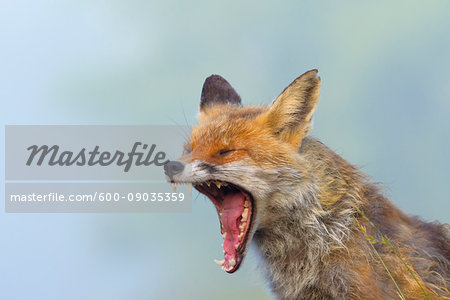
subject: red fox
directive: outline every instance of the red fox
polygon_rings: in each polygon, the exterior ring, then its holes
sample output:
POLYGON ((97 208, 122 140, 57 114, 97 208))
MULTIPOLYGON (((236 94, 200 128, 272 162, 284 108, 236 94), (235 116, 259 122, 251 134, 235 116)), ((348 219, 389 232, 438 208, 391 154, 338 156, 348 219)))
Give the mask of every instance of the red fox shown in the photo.
POLYGON ((312 123, 312 117, 318 101, 321 81, 317 70, 310 70, 294 80, 271 105, 242 107, 240 97, 227 81, 217 74, 208 77, 203 86, 200 104, 199 123, 194 127, 190 138, 185 144, 183 154, 178 160, 169 162, 163 167, 171 184, 190 184, 211 200, 217 210, 223 242, 224 259, 215 261, 228 274, 237 271, 244 259, 250 244, 258 253, 265 276, 274 295, 279 299, 399 299, 449 299, 450 252, 448 224, 428 223, 404 214, 384 196, 377 184, 371 183, 365 175, 315 138, 308 136, 312 123))

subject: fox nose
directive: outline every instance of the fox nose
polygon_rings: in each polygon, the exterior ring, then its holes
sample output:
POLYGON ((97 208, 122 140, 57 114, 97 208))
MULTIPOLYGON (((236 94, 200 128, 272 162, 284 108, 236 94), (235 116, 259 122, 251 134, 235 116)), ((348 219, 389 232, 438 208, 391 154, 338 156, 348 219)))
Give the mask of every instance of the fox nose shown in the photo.
POLYGON ((171 180, 173 179, 172 177, 177 174, 183 171, 184 169, 184 164, 178 161, 168 161, 164 166, 165 173, 171 180))

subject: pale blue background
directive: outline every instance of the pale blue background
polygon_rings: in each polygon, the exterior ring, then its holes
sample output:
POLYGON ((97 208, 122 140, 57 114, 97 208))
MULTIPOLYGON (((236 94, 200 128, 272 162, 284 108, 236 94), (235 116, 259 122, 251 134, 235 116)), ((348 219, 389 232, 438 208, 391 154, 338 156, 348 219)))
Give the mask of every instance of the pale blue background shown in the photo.
MULTIPOLYGON (((375 180, 386 184, 388 193, 396 204, 411 214, 419 214, 428 220, 450 221, 450 1, 414 1, 339 1, 246 2, 108 1, 0 1, 0 112, 2 127, 6 124, 177 124, 194 123, 202 84, 206 76, 216 72, 228 79, 248 104, 268 103, 297 76, 311 68, 319 68, 323 87, 312 133, 344 157, 359 166, 375 180)), ((203 196, 194 200, 192 214, 117 215, 99 214, 0 214, 0 299, 261 299, 269 297, 255 269, 255 259, 250 255, 239 272, 231 276, 224 273, 212 261, 221 256, 221 242, 216 215, 212 206, 203 196)), ((4 157, 4 133, 2 129, 0 152, 4 157)))

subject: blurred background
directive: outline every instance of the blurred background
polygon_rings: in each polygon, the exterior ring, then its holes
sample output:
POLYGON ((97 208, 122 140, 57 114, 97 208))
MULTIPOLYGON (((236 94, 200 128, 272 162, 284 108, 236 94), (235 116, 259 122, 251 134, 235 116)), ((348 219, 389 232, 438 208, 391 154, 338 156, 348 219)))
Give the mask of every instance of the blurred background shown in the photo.
MULTIPOLYGON (((407 212, 431 220, 450 221, 450 2, 444 0, 414 3, 404 1, 346 2, 289 1, 271 4, 259 1, 229 1, 221 3, 209 1, 0 1, 0 114, 2 127, 6 124, 195 124, 202 83, 212 73, 224 75, 240 94, 245 104, 265 104, 270 102, 295 78, 307 70, 318 67, 322 81, 322 90, 312 133, 346 159, 360 167, 376 181, 384 183, 393 202, 407 212)), ((0 299, 272 299, 256 267, 256 259, 251 252, 239 272, 227 275, 212 262, 222 255, 218 221, 213 207, 205 197, 194 194, 192 213, 184 214, 6 214, 0 211, 0 299)), ((4 130, 2 130, 0 153, 4 158, 4 130)), ((0 195, 4 206, 4 184, 0 184, 0 195)), ((1 159, 2 179, 4 183, 4 159, 1 159)))

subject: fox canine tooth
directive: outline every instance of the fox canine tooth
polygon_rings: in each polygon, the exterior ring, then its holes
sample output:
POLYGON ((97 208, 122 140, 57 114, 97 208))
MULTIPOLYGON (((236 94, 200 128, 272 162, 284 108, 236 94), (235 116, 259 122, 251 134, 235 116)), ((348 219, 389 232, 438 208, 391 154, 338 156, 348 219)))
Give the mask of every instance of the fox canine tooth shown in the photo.
POLYGON ((176 193, 176 185, 173 185, 173 192, 176 193))
POLYGON ((220 261, 216 259, 214 259, 214 262, 218 265, 223 267, 223 265, 225 261, 226 260, 220 260, 220 261))
POLYGON ((188 191, 191 197, 192 197, 192 183, 188 183, 188 191))
POLYGON ((232 266, 235 266, 236 265, 236 261, 233 257, 233 259, 229 260, 229 264, 232 266))

